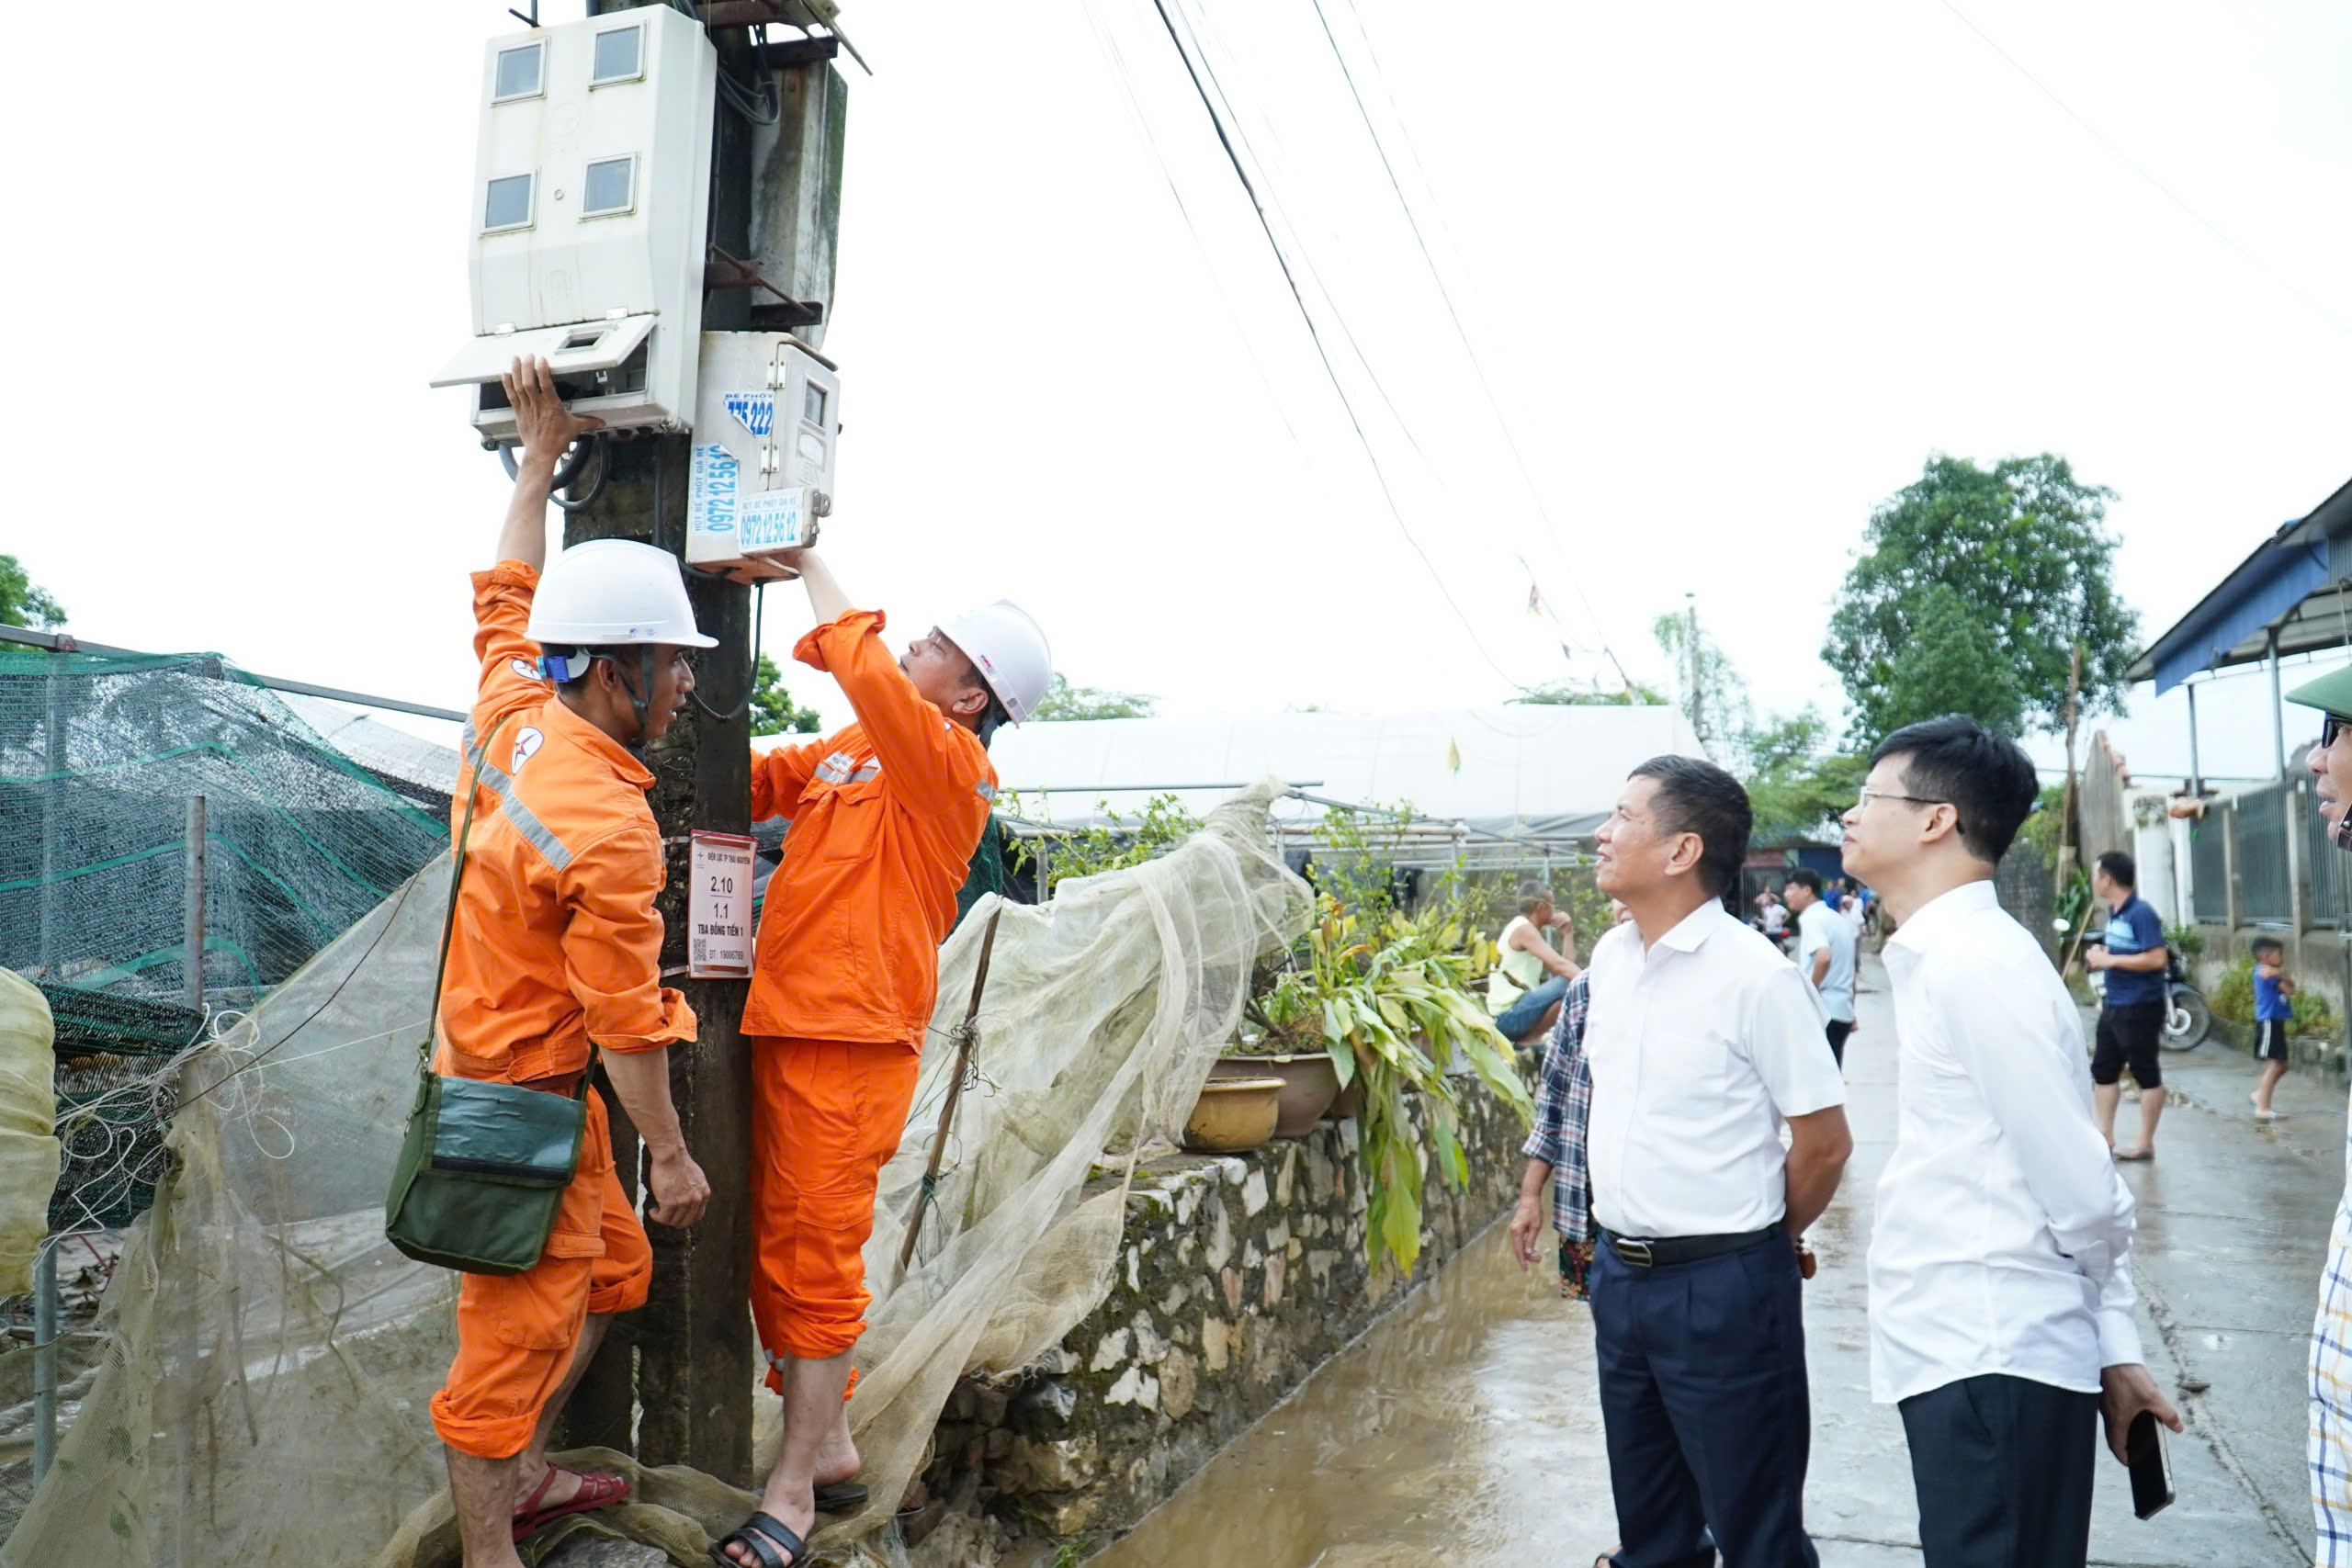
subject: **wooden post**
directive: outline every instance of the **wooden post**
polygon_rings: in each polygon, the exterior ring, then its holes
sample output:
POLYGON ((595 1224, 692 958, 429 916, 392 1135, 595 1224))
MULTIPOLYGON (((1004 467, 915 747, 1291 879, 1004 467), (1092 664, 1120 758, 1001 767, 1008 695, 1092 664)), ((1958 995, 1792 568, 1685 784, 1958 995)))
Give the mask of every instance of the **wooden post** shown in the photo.
POLYGON ((2070 845, 2074 840, 2072 818, 2075 795, 2075 751, 2082 650, 2079 641, 2073 646, 2066 705, 2065 750, 2066 768, 2062 801, 2062 812, 2053 874, 2053 901, 2063 900, 2068 878, 2070 845))

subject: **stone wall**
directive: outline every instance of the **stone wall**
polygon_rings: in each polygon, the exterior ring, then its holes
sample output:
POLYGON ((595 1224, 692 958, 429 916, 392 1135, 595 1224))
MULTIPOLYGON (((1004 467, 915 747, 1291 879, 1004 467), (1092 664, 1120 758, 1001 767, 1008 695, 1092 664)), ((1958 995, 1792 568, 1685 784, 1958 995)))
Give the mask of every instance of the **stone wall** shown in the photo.
POLYGON ((1325 1122, 1308 1136, 1229 1157, 1172 1156, 1139 1169, 1130 1195, 1124 1249, 1107 1299, 1040 1362, 1015 1374, 960 1382, 938 1427, 922 1483, 929 1501, 908 1526, 916 1568, 991 1563, 1046 1540, 1092 1550, 1125 1531, 1510 1206, 1516 1194, 1524 1128, 1514 1114, 1473 1080, 1458 1080, 1470 1186, 1456 1193, 1432 1174, 1424 1186, 1422 1251, 1410 1280, 1389 1266, 1372 1277, 1365 1256, 1366 1198, 1353 1122, 1325 1122))

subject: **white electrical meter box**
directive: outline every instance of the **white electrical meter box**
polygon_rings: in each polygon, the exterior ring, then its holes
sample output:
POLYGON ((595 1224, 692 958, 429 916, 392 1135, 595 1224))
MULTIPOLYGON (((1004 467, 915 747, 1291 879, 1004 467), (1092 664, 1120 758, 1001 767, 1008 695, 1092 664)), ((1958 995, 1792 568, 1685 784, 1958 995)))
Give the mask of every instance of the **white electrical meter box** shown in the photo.
POLYGON ((517 356, 547 357, 567 405, 616 429, 682 430, 692 421, 704 279, 717 55, 700 23, 667 6, 649 6, 493 39, 488 46, 481 91, 478 159, 469 208, 473 337, 431 383, 475 387, 473 423, 487 445, 514 444, 518 434, 498 378, 517 356))
POLYGON ((765 558, 815 542, 819 519, 831 512, 840 416, 840 386, 835 365, 787 333, 705 333, 702 336, 687 503, 687 564, 745 581, 790 575, 765 558))

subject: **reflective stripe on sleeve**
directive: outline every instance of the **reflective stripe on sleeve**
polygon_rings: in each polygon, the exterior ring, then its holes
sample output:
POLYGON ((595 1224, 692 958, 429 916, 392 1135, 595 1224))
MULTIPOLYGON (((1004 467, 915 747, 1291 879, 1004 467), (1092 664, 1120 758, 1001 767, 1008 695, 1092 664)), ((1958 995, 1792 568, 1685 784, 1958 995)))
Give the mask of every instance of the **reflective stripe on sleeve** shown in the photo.
POLYGON ((475 727, 469 721, 461 734, 465 753, 479 784, 489 788, 499 797, 502 812, 515 830, 559 872, 568 869, 573 859, 573 853, 516 795, 512 776, 489 762, 477 744, 475 727))

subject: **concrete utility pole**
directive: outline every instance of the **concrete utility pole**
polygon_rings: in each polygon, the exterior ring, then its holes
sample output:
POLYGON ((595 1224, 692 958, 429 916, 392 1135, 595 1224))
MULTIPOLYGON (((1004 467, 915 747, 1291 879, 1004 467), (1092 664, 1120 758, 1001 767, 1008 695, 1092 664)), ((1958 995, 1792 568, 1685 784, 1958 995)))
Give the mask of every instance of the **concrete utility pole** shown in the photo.
MULTIPOLYGON (((698 694, 648 760, 657 779, 650 799, 665 844, 668 879, 658 906, 664 919, 663 979, 684 990, 701 1024, 696 1044, 671 1051, 672 1087, 685 1140, 710 1181, 711 1198, 701 1223, 689 1232, 649 1224, 656 1267, 647 1307, 616 1325, 568 1409, 562 1440, 630 1450, 649 1466, 684 1462, 726 1481, 753 1485, 751 1446, 756 1352, 749 1311, 750 1058, 740 1028, 748 981, 687 979, 688 833, 697 829, 741 833, 749 830, 749 700, 754 668, 751 589, 690 571, 687 584, 699 627, 718 645, 697 655, 698 694)), ((782 64, 780 125, 757 129, 721 96, 716 109, 708 243, 732 255, 765 265, 771 278, 811 304, 779 306, 729 278, 705 298, 705 332, 792 329, 814 338, 829 300, 844 87, 829 63, 836 42, 822 37, 760 49, 743 33, 717 36, 721 70, 746 83, 782 64), (809 266, 793 279, 770 256, 797 249, 821 253, 821 293, 808 291, 809 266)), ((568 517, 566 546, 597 538, 629 538, 684 554, 691 436, 642 434, 606 442, 607 478, 594 502, 568 517)), ((607 1089, 623 1181, 637 1191, 642 1148, 607 1089)), ((589 15, 611 14, 663 0, 587 0, 589 15)))

